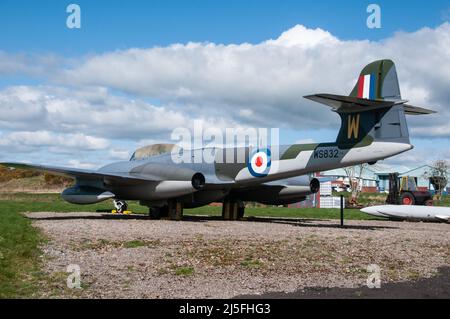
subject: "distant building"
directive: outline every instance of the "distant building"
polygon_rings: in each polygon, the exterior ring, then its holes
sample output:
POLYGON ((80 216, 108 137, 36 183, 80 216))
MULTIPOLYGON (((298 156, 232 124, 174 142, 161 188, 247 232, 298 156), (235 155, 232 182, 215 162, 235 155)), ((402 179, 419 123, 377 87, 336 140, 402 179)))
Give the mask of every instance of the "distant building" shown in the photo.
MULTIPOLYGON (((387 192, 389 189, 389 174, 392 173, 398 172, 400 177, 405 176, 417 177, 417 185, 419 189, 426 190, 433 190, 433 187, 426 176, 432 169, 432 167, 428 165, 423 165, 412 169, 405 166, 392 166, 384 164, 377 164, 375 165, 369 166, 364 169, 361 177, 362 179, 362 192, 387 192)), ((332 187, 335 189, 344 189, 350 186, 350 181, 344 169, 336 169, 324 172, 321 175, 332 179, 332 187)))

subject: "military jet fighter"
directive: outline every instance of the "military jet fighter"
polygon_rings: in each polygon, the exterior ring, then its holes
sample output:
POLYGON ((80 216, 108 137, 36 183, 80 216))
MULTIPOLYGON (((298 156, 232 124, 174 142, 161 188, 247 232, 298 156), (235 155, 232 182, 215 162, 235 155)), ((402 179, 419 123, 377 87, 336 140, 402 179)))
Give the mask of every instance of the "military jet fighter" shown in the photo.
POLYGON ((90 204, 113 198, 119 212, 126 210, 126 200, 139 200, 141 205, 149 206, 149 216, 156 219, 166 215, 173 219, 182 219, 183 208, 203 206, 213 202, 223 202, 223 215, 225 219, 236 219, 244 215, 244 201, 253 201, 274 205, 288 204, 304 200, 307 195, 318 191, 321 183, 315 178, 309 178, 311 173, 366 163, 372 164, 412 149, 409 138, 405 114, 417 115, 435 113, 430 110, 409 105, 407 101, 401 98, 395 65, 391 60, 380 60, 367 65, 362 71, 354 88, 349 96, 326 94, 309 95, 304 97, 328 106, 341 117, 341 127, 335 142, 277 146, 278 152, 271 152, 272 144, 264 148, 253 146, 241 148, 215 148, 196 150, 188 150, 169 145, 156 145, 136 151, 129 161, 116 162, 95 170, 90 170, 17 163, 1 163, 9 167, 35 170, 73 178, 76 184, 62 192, 62 198, 71 203, 90 204), (173 151, 194 159, 203 151, 212 152, 214 159, 212 163, 184 162, 178 163, 173 160, 173 151), (223 155, 228 152, 244 151, 245 161, 237 161, 235 156, 231 158, 223 155))

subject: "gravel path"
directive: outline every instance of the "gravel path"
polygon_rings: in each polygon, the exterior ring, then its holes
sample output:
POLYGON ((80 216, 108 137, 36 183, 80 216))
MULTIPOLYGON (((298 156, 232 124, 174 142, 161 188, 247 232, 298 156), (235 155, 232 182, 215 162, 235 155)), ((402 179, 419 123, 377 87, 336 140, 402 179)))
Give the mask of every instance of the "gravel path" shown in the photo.
POLYGON ((381 283, 412 281, 433 276, 440 267, 450 266, 450 224, 373 221, 346 221, 347 227, 342 229, 336 225, 338 221, 258 218, 246 221, 230 222, 200 217, 179 222, 163 220, 158 221, 148 220, 141 216, 122 216, 93 213, 53 213, 44 212, 26 214, 50 240, 44 249, 45 270, 49 277, 48 282, 42 282, 41 297, 124 298, 229 298, 240 295, 256 295, 274 291, 290 293, 309 287, 326 287, 355 288, 365 285, 368 275, 367 266, 374 263, 381 268, 381 283), (66 284, 66 269, 69 264, 80 265, 82 289, 67 289, 66 284))

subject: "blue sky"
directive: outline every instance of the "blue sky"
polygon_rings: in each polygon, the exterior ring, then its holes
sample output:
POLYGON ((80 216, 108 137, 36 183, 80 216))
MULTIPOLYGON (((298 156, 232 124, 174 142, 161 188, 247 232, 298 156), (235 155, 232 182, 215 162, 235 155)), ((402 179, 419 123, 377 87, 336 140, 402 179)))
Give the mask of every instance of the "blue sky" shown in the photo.
MULTIPOLYGON (((347 69, 352 74, 333 74, 335 81, 316 79, 298 83, 298 97, 283 98, 283 93, 292 92, 292 86, 276 88, 267 98, 275 100, 267 105, 267 118, 278 119, 282 130, 282 142, 333 140, 339 125, 338 116, 325 115, 317 130, 312 130, 319 119, 312 114, 302 115, 303 109, 299 106, 298 127, 289 118, 273 117, 273 107, 287 114, 293 110, 303 94, 327 90, 345 94, 360 68, 369 61, 363 59, 351 61, 363 45, 372 48, 382 47, 382 52, 395 52, 391 39, 408 42, 410 37, 416 37, 418 45, 427 38, 417 31, 427 27, 431 29, 429 38, 437 34, 446 34, 447 30, 441 26, 450 19, 450 2, 441 0, 427 1, 414 0, 406 1, 279 1, 249 0, 208 1, 204 0, 178 1, 120 1, 116 0, 80 1, 45 1, 1 0, 0 6, 0 111, 3 101, 27 100, 30 95, 45 102, 49 95, 58 99, 46 109, 54 107, 55 103, 83 105, 87 118, 95 118, 89 111, 101 105, 107 105, 106 110, 114 112, 114 105, 126 105, 133 109, 135 99, 145 107, 160 106, 165 108, 154 110, 163 117, 171 112, 172 122, 187 114, 221 121, 220 112, 209 112, 214 108, 220 109, 245 108, 246 101, 251 105, 262 102, 257 98, 234 97, 217 89, 218 97, 209 96, 203 100, 184 96, 172 99, 165 94, 186 89, 193 96, 216 90, 209 88, 196 92, 201 83, 183 86, 183 81, 190 81, 191 77, 182 74, 178 77, 164 79, 168 84, 158 89, 133 89, 141 81, 153 81, 137 73, 135 79, 115 80, 116 74, 100 76, 94 71, 90 78, 85 71, 106 57, 109 63, 119 63, 131 53, 136 60, 146 62, 147 54, 156 55, 158 46, 169 55, 174 53, 170 46, 176 43, 200 42, 202 58, 190 55, 188 46, 181 47, 183 65, 204 65, 201 59, 216 54, 226 56, 235 49, 231 46, 249 42, 256 53, 268 40, 277 39, 285 32, 291 30, 289 37, 319 37, 323 35, 316 27, 330 34, 323 40, 342 48, 352 46, 347 69), (66 28, 66 6, 71 3, 80 4, 82 28, 78 30, 66 28), (382 10, 382 29, 370 29, 366 28, 367 6, 371 3, 379 4, 382 10), (209 53, 206 42, 224 46, 213 48, 209 53), (294 29, 296 25, 303 25, 305 29, 294 29), (129 50, 142 49, 135 55, 129 50), (76 75, 65 77, 68 71, 76 75)), ((102 163, 129 156, 127 152, 147 141, 152 142, 168 138, 161 130, 133 130, 122 137, 99 130, 81 131, 84 137, 76 135, 84 126, 67 119, 61 120, 60 127, 56 124, 37 126, 33 119, 14 125, 0 118, 0 146, 19 141, 30 132, 44 130, 51 135, 41 134, 42 144, 32 141, 17 150, 11 150, 13 160, 21 160, 24 151, 32 155, 30 160, 74 165, 102 163), (68 149, 52 143, 51 139, 62 140, 75 134, 80 143, 68 149), (104 149, 98 152, 92 149, 92 145, 103 145, 104 149), (114 156, 108 150, 114 147, 114 156)), ((413 58, 399 53, 399 76, 407 92, 420 103, 434 103, 443 110, 445 102, 445 89, 432 93, 440 99, 427 96, 431 89, 420 85, 440 80, 431 75, 429 80, 423 77, 417 80, 404 77, 415 73, 402 62, 413 58)), ((412 135, 417 152, 406 158, 413 166, 414 158, 429 154, 433 146, 439 144, 440 156, 450 156, 450 133, 427 132, 424 120, 413 119, 410 126, 421 134, 412 135)), ((246 125, 244 114, 250 114, 260 106, 250 106, 236 122, 246 125)), ((265 123, 263 117, 255 123, 274 126, 274 121, 265 123)), ((332 52, 340 62, 346 53, 332 52)), ((441 112, 441 127, 449 115, 441 112)), ((290 48, 280 52, 280 56, 289 56, 290 48)), ((443 86, 450 78, 441 73, 443 86)), ((147 72, 157 74, 159 69, 150 67, 147 72)), ((372 52, 367 52, 367 56, 380 57, 372 52)), ((231 117, 222 121, 229 123, 235 120, 231 117)), ((307 55, 311 48, 298 52, 307 55)), ((253 92, 250 86, 242 95, 253 92)), ((226 70, 218 76, 229 76, 226 70)), ((301 73, 301 60, 296 66, 301 73)), ((449 65, 441 63, 441 71, 449 65)), ((326 70, 318 70, 318 74, 326 74, 326 70)), ((42 119, 49 117, 39 113, 42 119)), ((316 54, 327 54, 322 50, 316 54)), ((304 103, 303 108, 312 106, 304 103)), ((124 114, 131 114, 127 108, 124 114)))
POLYGON ((137 47, 165 46, 174 43, 199 42, 206 41, 225 44, 246 42, 258 43, 267 39, 278 37, 282 32, 299 23, 311 28, 321 27, 342 39, 365 39, 376 40, 388 37, 398 31, 413 31, 425 26, 436 27, 449 17, 450 2, 442 0, 425 1, 421 0, 372 1, 346 0, 345 2, 332 0, 313 1, 237 0, 217 1, 209 0, 173 1, 161 0, 124 2, 119 0, 43 1, 4 0, 0 1, 0 21, 3 26, 0 30, 1 49, 8 51, 58 52, 70 55, 74 55, 137 47), (79 4, 82 10, 82 30, 70 30, 65 27, 65 20, 67 16, 65 9, 69 3, 79 4), (378 30, 371 30, 365 27, 367 4, 376 3, 382 7, 382 28, 378 30))

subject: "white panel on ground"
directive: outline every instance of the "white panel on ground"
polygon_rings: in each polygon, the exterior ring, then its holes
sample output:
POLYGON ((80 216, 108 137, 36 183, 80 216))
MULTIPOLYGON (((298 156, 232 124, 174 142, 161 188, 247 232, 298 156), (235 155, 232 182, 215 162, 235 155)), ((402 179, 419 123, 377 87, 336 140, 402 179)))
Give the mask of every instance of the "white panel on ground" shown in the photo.
POLYGON ((330 180, 329 182, 325 182, 320 184, 320 195, 323 196, 331 196, 332 194, 332 185, 330 180))
MULTIPOLYGON (((340 204, 341 200, 340 197, 321 196, 320 199, 320 208, 340 208, 340 204)), ((345 200, 344 202, 344 209, 345 207, 345 200)))

